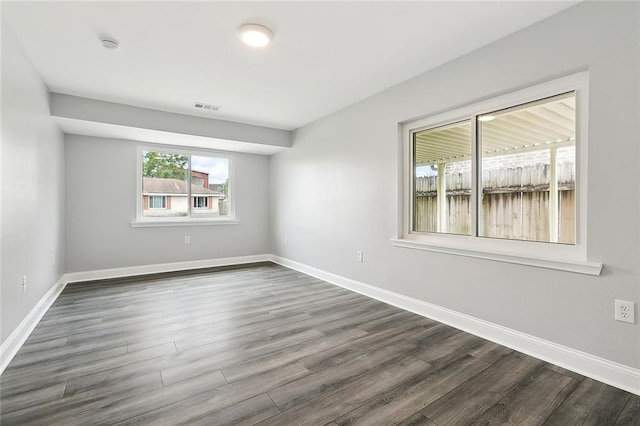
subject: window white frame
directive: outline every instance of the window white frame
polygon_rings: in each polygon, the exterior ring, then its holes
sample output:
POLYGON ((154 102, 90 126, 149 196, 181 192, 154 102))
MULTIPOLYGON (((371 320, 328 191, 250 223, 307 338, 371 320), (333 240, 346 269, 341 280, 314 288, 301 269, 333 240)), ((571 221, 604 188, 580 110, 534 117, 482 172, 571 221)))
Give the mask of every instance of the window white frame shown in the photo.
MULTIPOLYGON (((197 150, 188 148, 169 145, 140 144, 137 148, 136 163, 136 198, 135 202, 136 208, 136 218, 130 222, 132 227, 188 226, 211 225, 231 225, 239 223, 236 212, 235 169, 235 160, 233 155, 226 152, 222 152, 213 150, 197 150), (223 158, 229 160, 228 193, 229 204, 228 209, 228 215, 219 217, 209 218, 202 218, 190 216, 180 217, 144 217, 142 209, 142 184, 143 172, 142 167, 144 151, 154 151, 172 154, 223 158)), ((191 184, 190 161, 187 176, 187 184, 189 188, 191 184)), ((191 210, 191 202, 187 203, 191 210)))
POLYGON ((149 195, 148 198, 148 205, 149 209, 158 209, 163 210, 161 209, 166 209, 167 201, 167 196, 163 195, 149 195), (162 200, 161 205, 163 206, 159 207, 152 206, 152 200, 155 200, 156 198, 162 200))
POLYGON ((492 260, 536 266, 594 275, 599 275, 603 264, 587 261, 587 204, 588 92, 588 72, 585 71, 452 110, 417 120, 401 123, 401 147, 402 155, 400 220, 398 238, 393 239, 393 245, 400 247, 432 251, 492 260), (569 245, 543 242, 497 239, 477 236, 479 184, 477 180, 478 155, 477 150, 477 116, 561 94, 575 90, 576 103, 576 245, 569 245), (471 235, 462 235, 420 232, 413 231, 413 219, 414 165, 412 144, 413 133, 467 119, 471 119, 472 149, 472 224, 471 235))

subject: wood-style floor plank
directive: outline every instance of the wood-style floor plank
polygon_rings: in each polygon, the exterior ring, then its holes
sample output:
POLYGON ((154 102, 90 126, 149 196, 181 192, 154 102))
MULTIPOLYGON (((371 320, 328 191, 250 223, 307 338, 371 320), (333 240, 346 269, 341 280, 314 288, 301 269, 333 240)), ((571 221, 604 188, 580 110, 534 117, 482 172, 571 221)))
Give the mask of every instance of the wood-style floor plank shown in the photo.
POLYGON ((479 359, 467 355, 451 359, 445 364, 440 364, 440 366, 414 378, 387 392, 377 396, 370 401, 336 420, 339 425, 359 424, 363 425, 376 423, 383 424, 396 424, 406 420, 430 403, 438 399, 486 369, 490 365, 479 359))
POLYGON ((284 412, 260 423, 262 425, 275 425, 289 424, 293 425, 314 424, 325 424, 343 415, 364 404, 372 398, 393 388, 410 379, 427 371, 430 367, 427 363, 410 356, 398 359, 393 363, 386 364, 385 368, 372 370, 369 374, 347 381, 340 387, 321 394, 317 397, 295 406, 284 412))
MULTIPOLYGON (((631 396, 629 393, 606 385, 586 377, 569 396, 565 400, 560 407, 551 414, 544 424, 547 425, 565 425, 569 423, 584 425, 613 425, 616 421, 631 396)), ((639 424, 640 419, 636 419, 639 424)))
POLYGON ((417 347, 409 342, 401 342, 397 344, 386 346, 360 356, 352 360, 328 369, 324 369, 314 374, 311 374, 293 382, 269 392, 269 395, 279 408, 287 410, 326 392, 342 387, 347 383, 374 370, 383 368, 385 364, 393 362, 403 354, 409 354, 417 347))
POLYGON ((324 337, 313 340, 261 356, 255 357, 246 361, 240 362, 223 369, 224 376, 231 382, 248 377, 266 371, 286 365, 292 362, 296 362, 311 354, 321 353, 327 348, 331 348, 354 340, 366 334, 364 331, 357 329, 349 329, 324 337))
POLYGON ((398 424, 397 426, 439 426, 427 418, 422 414, 418 412, 404 421, 398 424))
POLYGON ((438 424, 469 424, 481 413, 485 411, 497 403, 514 388, 520 384, 545 364, 541 361, 515 352, 507 355, 477 375, 469 379, 464 385, 456 388, 425 408, 421 411, 425 416, 438 424))
POLYGON ((628 401, 624 408, 617 419, 615 425, 618 426, 627 426, 636 425, 640 424, 640 398, 635 398, 631 397, 628 401))
POLYGON ((486 425, 509 424, 517 425, 526 423, 539 424, 543 423, 549 416, 566 398, 575 388, 578 384, 574 379, 544 368, 537 371, 524 382, 519 385, 501 401, 495 404, 474 421, 473 425, 486 425))
MULTIPOLYGON (((308 371, 298 364, 294 363, 282 368, 270 371, 220 387, 214 390, 202 393, 196 396, 180 400, 164 406, 159 406, 155 409, 121 421, 123 425, 155 424, 173 425, 192 421, 212 415, 218 411, 232 406, 248 399, 256 395, 260 395, 306 375, 308 371)), ((119 411, 112 416, 106 416, 119 421, 119 411)))
POLYGON ((280 411, 266 394, 261 394, 257 396, 216 412, 186 423, 190 425, 217 425, 222 426, 226 425, 233 426, 248 426, 253 425, 280 413, 280 411))
POLYGON ((0 378, 0 424, 5 425, 233 425, 343 425, 347 424, 440 426, 456 424, 640 425, 640 398, 461 331, 271 263, 247 265, 70 284, 56 300, 0 378))

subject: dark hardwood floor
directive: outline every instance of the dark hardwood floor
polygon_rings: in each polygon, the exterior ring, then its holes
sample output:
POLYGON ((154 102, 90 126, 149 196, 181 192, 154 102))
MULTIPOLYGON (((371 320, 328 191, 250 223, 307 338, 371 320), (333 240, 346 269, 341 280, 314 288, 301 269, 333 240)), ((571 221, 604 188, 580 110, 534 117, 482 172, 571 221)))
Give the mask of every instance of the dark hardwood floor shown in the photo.
POLYGON ((271 264, 161 275, 68 285, 0 378, 1 425, 131 425, 135 424, 270 425, 328 424, 407 425, 636 425, 640 424, 640 397, 587 378, 456 329, 348 291, 294 271, 271 264))

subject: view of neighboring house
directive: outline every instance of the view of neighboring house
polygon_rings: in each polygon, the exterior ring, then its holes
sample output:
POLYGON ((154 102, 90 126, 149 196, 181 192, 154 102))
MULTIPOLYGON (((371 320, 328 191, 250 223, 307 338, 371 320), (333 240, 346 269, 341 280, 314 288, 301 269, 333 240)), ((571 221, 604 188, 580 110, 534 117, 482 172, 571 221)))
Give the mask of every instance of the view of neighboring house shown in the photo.
MULTIPOLYGON (((167 178, 143 178, 143 216, 164 217, 186 216, 188 212, 188 203, 189 195, 187 189, 187 182, 179 179, 167 178)), ((192 179, 190 201, 191 215, 197 215, 216 216, 220 214, 219 203, 225 197, 223 193, 208 189, 208 173, 192 171, 192 179)))
POLYGON ((195 185, 199 187, 206 188, 210 188, 209 183, 209 175, 208 173, 192 170, 191 175, 192 175, 191 179, 192 185, 195 185))

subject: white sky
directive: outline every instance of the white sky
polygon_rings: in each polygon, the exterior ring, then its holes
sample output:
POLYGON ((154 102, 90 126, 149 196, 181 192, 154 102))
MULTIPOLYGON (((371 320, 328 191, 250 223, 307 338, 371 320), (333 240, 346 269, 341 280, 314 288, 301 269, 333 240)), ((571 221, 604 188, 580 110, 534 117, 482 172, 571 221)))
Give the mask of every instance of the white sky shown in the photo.
POLYGON ((199 156, 192 155, 191 160, 192 162, 191 167, 193 171, 205 172, 209 174, 209 183, 215 183, 217 184, 222 183, 228 179, 229 173, 229 160, 224 158, 218 158, 199 156))
POLYGON ((420 166, 416 167, 416 177, 424 177, 437 175, 437 171, 432 170, 430 166, 426 165, 428 166, 420 166))

